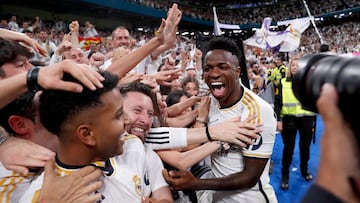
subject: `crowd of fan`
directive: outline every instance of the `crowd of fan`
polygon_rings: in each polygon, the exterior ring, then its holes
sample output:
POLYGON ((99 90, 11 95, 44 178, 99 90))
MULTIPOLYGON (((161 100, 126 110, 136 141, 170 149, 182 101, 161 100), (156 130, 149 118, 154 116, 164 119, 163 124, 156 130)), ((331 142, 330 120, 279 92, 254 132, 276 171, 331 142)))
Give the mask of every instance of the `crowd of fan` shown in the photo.
MULTIPOLYGON (((323 43, 330 44, 331 49, 338 54, 342 54, 355 52, 359 52, 360 48, 360 23, 355 21, 355 22, 350 21, 340 24, 335 24, 323 26, 322 24, 318 25, 320 33, 323 37, 323 41, 321 41, 313 26, 311 26, 302 34, 301 43, 299 47, 299 51, 306 52, 317 52, 322 42, 323 43)), ((40 31, 46 31, 49 39, 51 41, 57 46, 61 43, 63 35, 69 32, 67 25, 67 23, 60 19, 52 20, 42 19, 37 16, 33 21, 26 18, 13 16, 8 20, 3 18, 1 21, 0 28, 10 29, 11 30, 26 33, 38 40, 40 31)), ((79 36, 90 37, 98 36, 102 37, 102 43, 97 46, 102 47, 101 50, 106 50, 105 47, 111 32, 105 29, 100 29, 101 25, 95 26, 88 21, 81 25, 80 24, 79 36)), ((132 33, 133 38, 142 43, 145 40, 149 38, 149 33, 140 32, 135 30, 132 33)))
MULTIPOLYGON (((274 21, 288 20, 308 16, 304 5, 301 0, 291 1, 278 1, 260 6, 255 5, 251 6, 244 6, 244 8, 239 8, 235 9, 222 6, 217 8, 217 14, 220 23, 233 24, 248 24, 261 23, 265 17, 270 16, 272 17, 274 21)), ((358 7, 360 6, 360 2, 353 0, 325 0, 323 1, 318 0, 314 1, 308 1, 307 3, 312 15, 318 15, 341 10, 358 7)), ((212 6, 216 6, 220 4, 203 3, 195 5, 193 2, 182 1, 178 3, 184 15, 190 16, 197 19, 211 21, 213 20, 213 15, 212 6)), ((129 0, 153 8, 166 10, 170 6, 173 1, 145 0, 129 0)))

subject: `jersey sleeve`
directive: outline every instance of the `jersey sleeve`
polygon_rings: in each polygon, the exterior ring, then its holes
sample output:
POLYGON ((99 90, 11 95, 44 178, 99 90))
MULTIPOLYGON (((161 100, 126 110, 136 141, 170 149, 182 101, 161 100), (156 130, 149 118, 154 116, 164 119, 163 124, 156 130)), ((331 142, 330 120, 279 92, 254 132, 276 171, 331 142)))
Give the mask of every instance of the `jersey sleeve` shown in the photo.
POLYGON ((250 145, 245 148, 243 148, 243 155, 247 157, 266 158, 270 158, 273 150, 273 146, 275 141, 276 129, 276 120, 273 109, 272 109, 270 105, 266 104, 263 105, 262 106, 260 102, 261 108, 260 123, 263 123, 263 128, 262 126, 263 131, 259 134, 260 136, 255 142, 253 145, 250 145))
POLYGON ((183 147, 187 146, 187 130, 188 129, 184 128, 161 127, 157 128, 151 128, 146 138, 145 143, 148 147, 154 150, 167 149, 171 149, 176 148, 183 147))

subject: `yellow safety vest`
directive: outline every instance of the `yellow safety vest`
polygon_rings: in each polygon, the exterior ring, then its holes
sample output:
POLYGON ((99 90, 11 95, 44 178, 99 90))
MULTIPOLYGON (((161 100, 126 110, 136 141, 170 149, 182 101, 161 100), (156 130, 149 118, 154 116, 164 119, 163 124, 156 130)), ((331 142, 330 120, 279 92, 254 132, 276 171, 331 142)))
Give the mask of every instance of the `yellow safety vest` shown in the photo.
POLYGON ((301 105, 301 104, 297 99, 294 94, 292 88, 292 82, 290 81, 286 81, 286 78, 282 78, 284 79, 281 79, 282 89, 282 103, 283 103, 281 111, 281 116, 288 115, 297 116, 295 117, 310 116, 315 115, 315 113, 310 111, 304 110, 301 105))
POLYGON ((281 67, 277 67, 272 70, 269 73, 268 71, 268 75, 267 80, 271 80, 274 84, 276 86, 277 86, 282 78, 285 78, 287 69, 284 65, 279 66, 281 67))

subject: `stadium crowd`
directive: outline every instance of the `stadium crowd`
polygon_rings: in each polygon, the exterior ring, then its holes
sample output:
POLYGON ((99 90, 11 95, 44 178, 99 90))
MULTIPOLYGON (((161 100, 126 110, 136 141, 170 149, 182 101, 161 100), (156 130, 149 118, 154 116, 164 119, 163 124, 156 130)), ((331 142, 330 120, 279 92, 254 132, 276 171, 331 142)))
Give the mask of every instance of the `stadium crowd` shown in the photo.
MULTIPOLYGON (((240 25, 245 24, 257 24, 261 23, 265 17, 271 16, 274 21, 280 21, 293 19, 308 16, 307 12, 303 3, 301 0, 295 0, 291 1, 264 1, 262 6, 255 3, 251 4, 251 2, 242 4, 238 5, 234 4, 233 8, 224 6, 225 2, 208 4, 210 3, 204 1, 200 3, 197 1, 196 5, 190 1, 179 1, 179 7, 183 10, 183 14, 198 19, 212 21, 213 17, 212 6, 217 6, 217 14, 220 23, 240 25)), ((308 1, 307 3, 312 15, 315 16, 332 12, 339 11, 351 8, 355 8, 360 6, 359 2, 355 0, 328 0, 324 1, 320 0, 308 1)), ((170 6, 173 1, 163 1, 141 0, 132 0, 132 1, 146 6, 165 10, 170 6)), ((227 4, 231 6, 231 3, 227 4)))

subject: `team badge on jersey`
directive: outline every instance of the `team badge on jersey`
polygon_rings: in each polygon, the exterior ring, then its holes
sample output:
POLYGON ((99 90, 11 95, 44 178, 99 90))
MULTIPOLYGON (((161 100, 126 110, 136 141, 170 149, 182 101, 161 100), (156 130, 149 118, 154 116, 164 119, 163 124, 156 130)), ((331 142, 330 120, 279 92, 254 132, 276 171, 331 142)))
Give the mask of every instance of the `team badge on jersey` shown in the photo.
POLYGON ((142 194, 141 187, 141 180, 136 174, 132 179, 132 180, 134 184, 134 188, 137 194, 140 195, 142 194))

